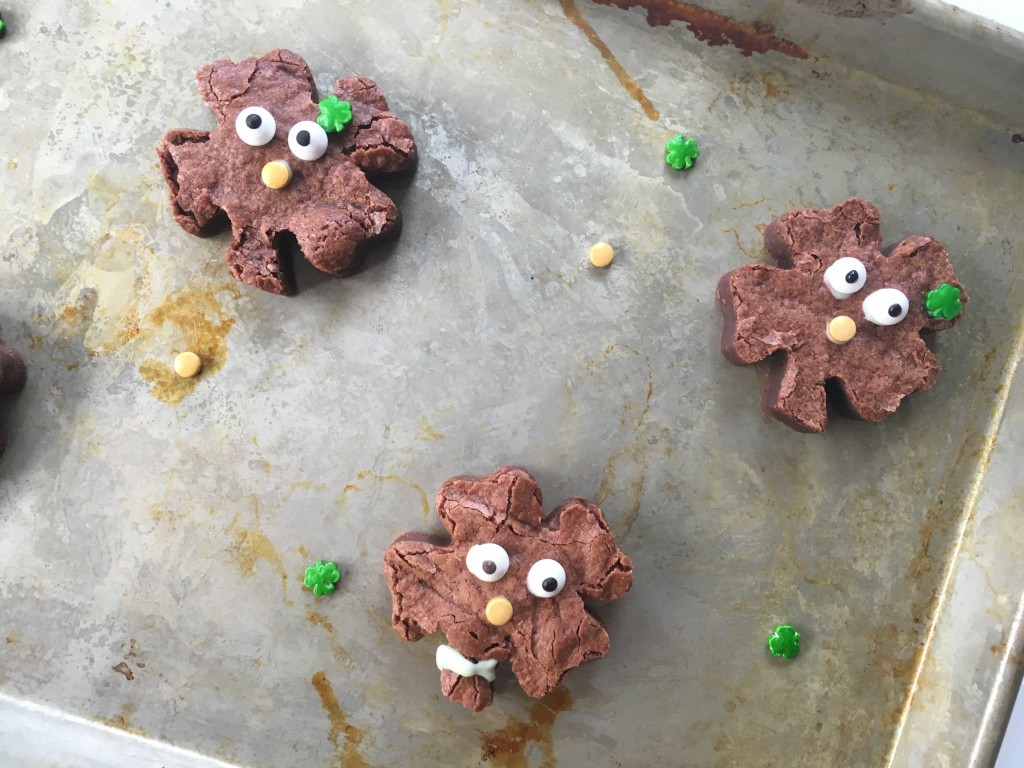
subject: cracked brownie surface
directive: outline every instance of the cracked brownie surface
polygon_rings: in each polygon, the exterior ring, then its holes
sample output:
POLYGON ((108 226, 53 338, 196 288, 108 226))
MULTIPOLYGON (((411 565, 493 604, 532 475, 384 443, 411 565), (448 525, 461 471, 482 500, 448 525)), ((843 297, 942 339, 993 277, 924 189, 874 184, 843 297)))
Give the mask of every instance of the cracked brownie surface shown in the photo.
POLYGON ((354 273, 367 246, 399 231, 400 214, 392 200, 369 182, 368 177, 399 173, 414 168, 418 154, 409 126, 392 113, 379 87, 364 76, 339 79, 331 93, 351 106, 352 118, 340 132, 321 131, 315 124, 320 113, 316 88, 304 59, 289 51, 281 49, 236 63, 224 59, 203 66, 197 74, 198 91, 220 121, 214 131, 172 130, 166 134, 156 149, 169 190, 174 218, 186 231, 199 236, 211 235, 229 222, 233 234, 226 256, 233 277, 272 293, 291 294, 296 290, 288 255, 293 238, 305 258, 322 271, 343 277, 354 273), (263 180, 265 168, 287 164, 288 183, 276 189, 263 180), (326 133, 326 150, 317 159, 304 159, 311 134, 326 133))
POLYGON ((766 249, 779 265, 748 264, 725 274, 718 283, 717 294, 725 322, 720 349, 735 365, 749 364, 770 357, 770 368, 762 393, 762 409, 798 431, 822 432, 827 422, 826 383, 835 383, 835 404, 848 417, 877 422, 894 412, 906 395, 932 387, 941 367, 938 357, 925 344, 920 332, 947 330, 959 321, 968 298, 952 269, 945 246, 929 237, 915 234, 888 248, 882 249, 879 211, 865 200, 852 199, 830 209, 806 209, 789 212, 770 223, 765 233, 766 249), (926 309, 932 293, 954 292, 956 309, 948 316, 934 315, 926 309), (837 319, 847 326, 848 339, 829 338, 829 330, 837 319))
MULTIPOLYGON (((526 693, 539 699, 556 687, 567 673, 581 664, 602 657, 609 648, 609 634, 584 606, 584 597, 612 601, 630 589, 633 574, 630 558, 620 550, 600 508, 582 498, 570 498, 545 517, 540 489, 535 479, 522 468, 503 467, 484 477, 453 477, 442 486, 436 500, 437 513, 452 537, 448 540, 411 532, 397 538, 384 555, 385 571, 393 600, 392 626, 401 637, 413 641, 435 631, 444 631, 449 645, 466 658, 467 665, 486 660, 510 661, 513 673, 526 693), (507 602, 506 623, 494 624, 491 604, 507 602)), ((492 686, 483 673, 462 676, 457 669, 441 668, 441 688, 447 697, 477 711, 492 703, 492 686)))

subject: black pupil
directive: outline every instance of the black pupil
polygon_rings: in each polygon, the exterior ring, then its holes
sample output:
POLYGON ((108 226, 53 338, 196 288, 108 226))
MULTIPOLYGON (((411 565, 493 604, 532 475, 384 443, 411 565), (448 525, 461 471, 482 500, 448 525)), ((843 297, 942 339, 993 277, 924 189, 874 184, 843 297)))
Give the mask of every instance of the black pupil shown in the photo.
POLYGON ((245 122, 248 128, 255 130, 259 128, 262 124, 262 118, 257 114, 251 114, 246 117, 245 122))
POLYGON ((846 274, 845 279, 848 284, 852 284, 857 282, 859 278, 859 273, 855 270, 851 270, 846 274))
POLYGON ((296 141, 299 145, 304 147, 309 145, 311 140, 311 136, 309 132, 305 130, 301 130, 296 135, 296 141))
POLYGON ((897 304, 892 304, 888 309, 888 313, 890 317, 898 317, 902 313, 902 309, 901 305, 897 304))
POLYGON ((554 592, 557 588, 558 584, 556 579, 552 577, 548 577, 542 581, 542 589, 547 592, 554 592))
POLYGON ((496 565, 493 561, 487 560, 481 564, 482 569, 486 574, 490 575, 495 573, 497 569, 496 565))

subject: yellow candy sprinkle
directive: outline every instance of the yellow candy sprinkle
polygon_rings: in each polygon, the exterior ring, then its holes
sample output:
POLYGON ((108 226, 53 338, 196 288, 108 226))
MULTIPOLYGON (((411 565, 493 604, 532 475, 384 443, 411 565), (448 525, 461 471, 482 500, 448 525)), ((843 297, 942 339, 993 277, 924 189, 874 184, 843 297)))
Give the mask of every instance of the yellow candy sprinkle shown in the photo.
POLYGON ((605 268, 609 266, 614 259, 615 254, 612 246, 604 242, 599 242, 592 246, 589 253, 590 260, 593 265, 600 268, 605 268))
POLYGON ((200 371, 202 367, 202 361, 198 355, 190 351, 179 353, 175 358, 173 367, 177 375, 184 378, 190 378, 196 376, 200 371))

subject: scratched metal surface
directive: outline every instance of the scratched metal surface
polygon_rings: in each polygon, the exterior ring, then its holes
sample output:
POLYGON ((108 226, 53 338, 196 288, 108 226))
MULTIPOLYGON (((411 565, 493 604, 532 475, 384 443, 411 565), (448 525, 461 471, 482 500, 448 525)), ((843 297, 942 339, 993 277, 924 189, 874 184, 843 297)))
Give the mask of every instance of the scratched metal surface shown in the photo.
POLYGON ((12 445, 0 468, 0 683, 4 694, 243 765, 536 765, 835 766, 964 764, 979 733, 997 742, 1005 680, 1016 675, 1019 528, 1021 389, 1010 382, 1023 334, 1020 185, 1024 148, 1010 144, 1007 126, 946 98, 849 68, 813 43, 912 22, 890 13, 851 20, 803 6, 723 1, 708 5, 749 22, 770 11, 786 36, 814 54, 805 60, 773 52, 745 57, 733 46, 708 47, 679 22, 651 28, 642 9, 531 0, 200 3, 12 1, 2 9, 12 32, 0 45, 0 325, 31 366, 27 390, 3 407, 12 445), (282 300, 229 281, 222 259, 227 235, 202 242, 173 225, 152 149, 166 128, 214 125, 191 80, 203 61, 259 53, 284 44, 306 57, 322 87, 353 71, 375 77, 417 138, 423 158, 415 177, 387 185, 405 215, 405 232, 354 279, 332 282, 300 270, 300 296, 282 300), (434 637, 409 645, 392 633, 379 555, 405 529, 438 530, 429 501, 445 477, 522 463, 539 477, 549 506, 574 493, 598 499, 638 572, 632 593, 598 611, 613 637, 610 655, 569 675, 564 690, 538 704, 501 677, 493 707, 476 716, 448 703, 438 691, 434 637), (933 341, 945 367, 935 387, 877 426, 835 419, 824 438, 795 434, 759 413, 760 368, 734 368, 719 355, 714 283, 724 271, 759 257, 762 226, 791 207, 830 205, 854 194, 877 202, 888 240, 922 231, 945 241, 973 300, 964 323, 933 341), (339 593, 317 603, 300 587, 303 567, 316 556, 338 560, 345 576, 339 593), (795 664, 773 663, 762 647, 767 630, 781 620, 800 627, 806 648, 795 664), (683 176, 664 169, 660 146, 678 130, 701 138, 699 166, 683 176), (174 350, 197 348, 210 362, 196 385, 185 388, 166 375, 174 350), (620 255, 607 273, 586 267, 585 248, 606 237, 620 255))

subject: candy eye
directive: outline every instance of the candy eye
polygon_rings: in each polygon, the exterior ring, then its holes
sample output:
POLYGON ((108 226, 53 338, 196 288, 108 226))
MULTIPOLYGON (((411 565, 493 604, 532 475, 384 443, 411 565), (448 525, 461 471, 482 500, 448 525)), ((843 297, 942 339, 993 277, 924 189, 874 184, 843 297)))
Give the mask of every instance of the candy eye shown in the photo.
POLYGON ((863 309, 865 318, 876 325, 889 326, 897 324, 907 316, 909 309, 909 302, 905 294, 897 289, 891 288, 884 288, 873 292, 863 301, 863 309))
POLYGON ((274 138, 276 131, 276 122, 270 112, 261 107, 255 106, 246 108, 239 113, 236 119, 236 132, 241 140, 248 145, 256 147, 266 145, 274 138))
POLYGON ((527 576, 527 589, 533 595, 540 598, 551 598, 558 594, 565 585, 566 575, 564 569, 557 561, 550 559, 542 559, 533 564, 527 576))
POLYGON ((313 121, 301 121, 293 126, 289 132, 288 139, 289 150, 299 159, 306 161, 315 161, 322 157, 328 148, 328 136, 322 127, 313 121))
POLYGON ((861 261, 853 257, 844 257, 839 259, 826 269, 824 273, 824 283, 836 299, 846 299, 864 287, 867 277, 866 269, 861 261))
POLYGON ((495 582, 499 580, 507 573, 509 566, 509 558, 507 552, 499 545, 492 543, 472 545, 466 557, 466 564, 469 571, 479 579, 485 582, 495 582))

